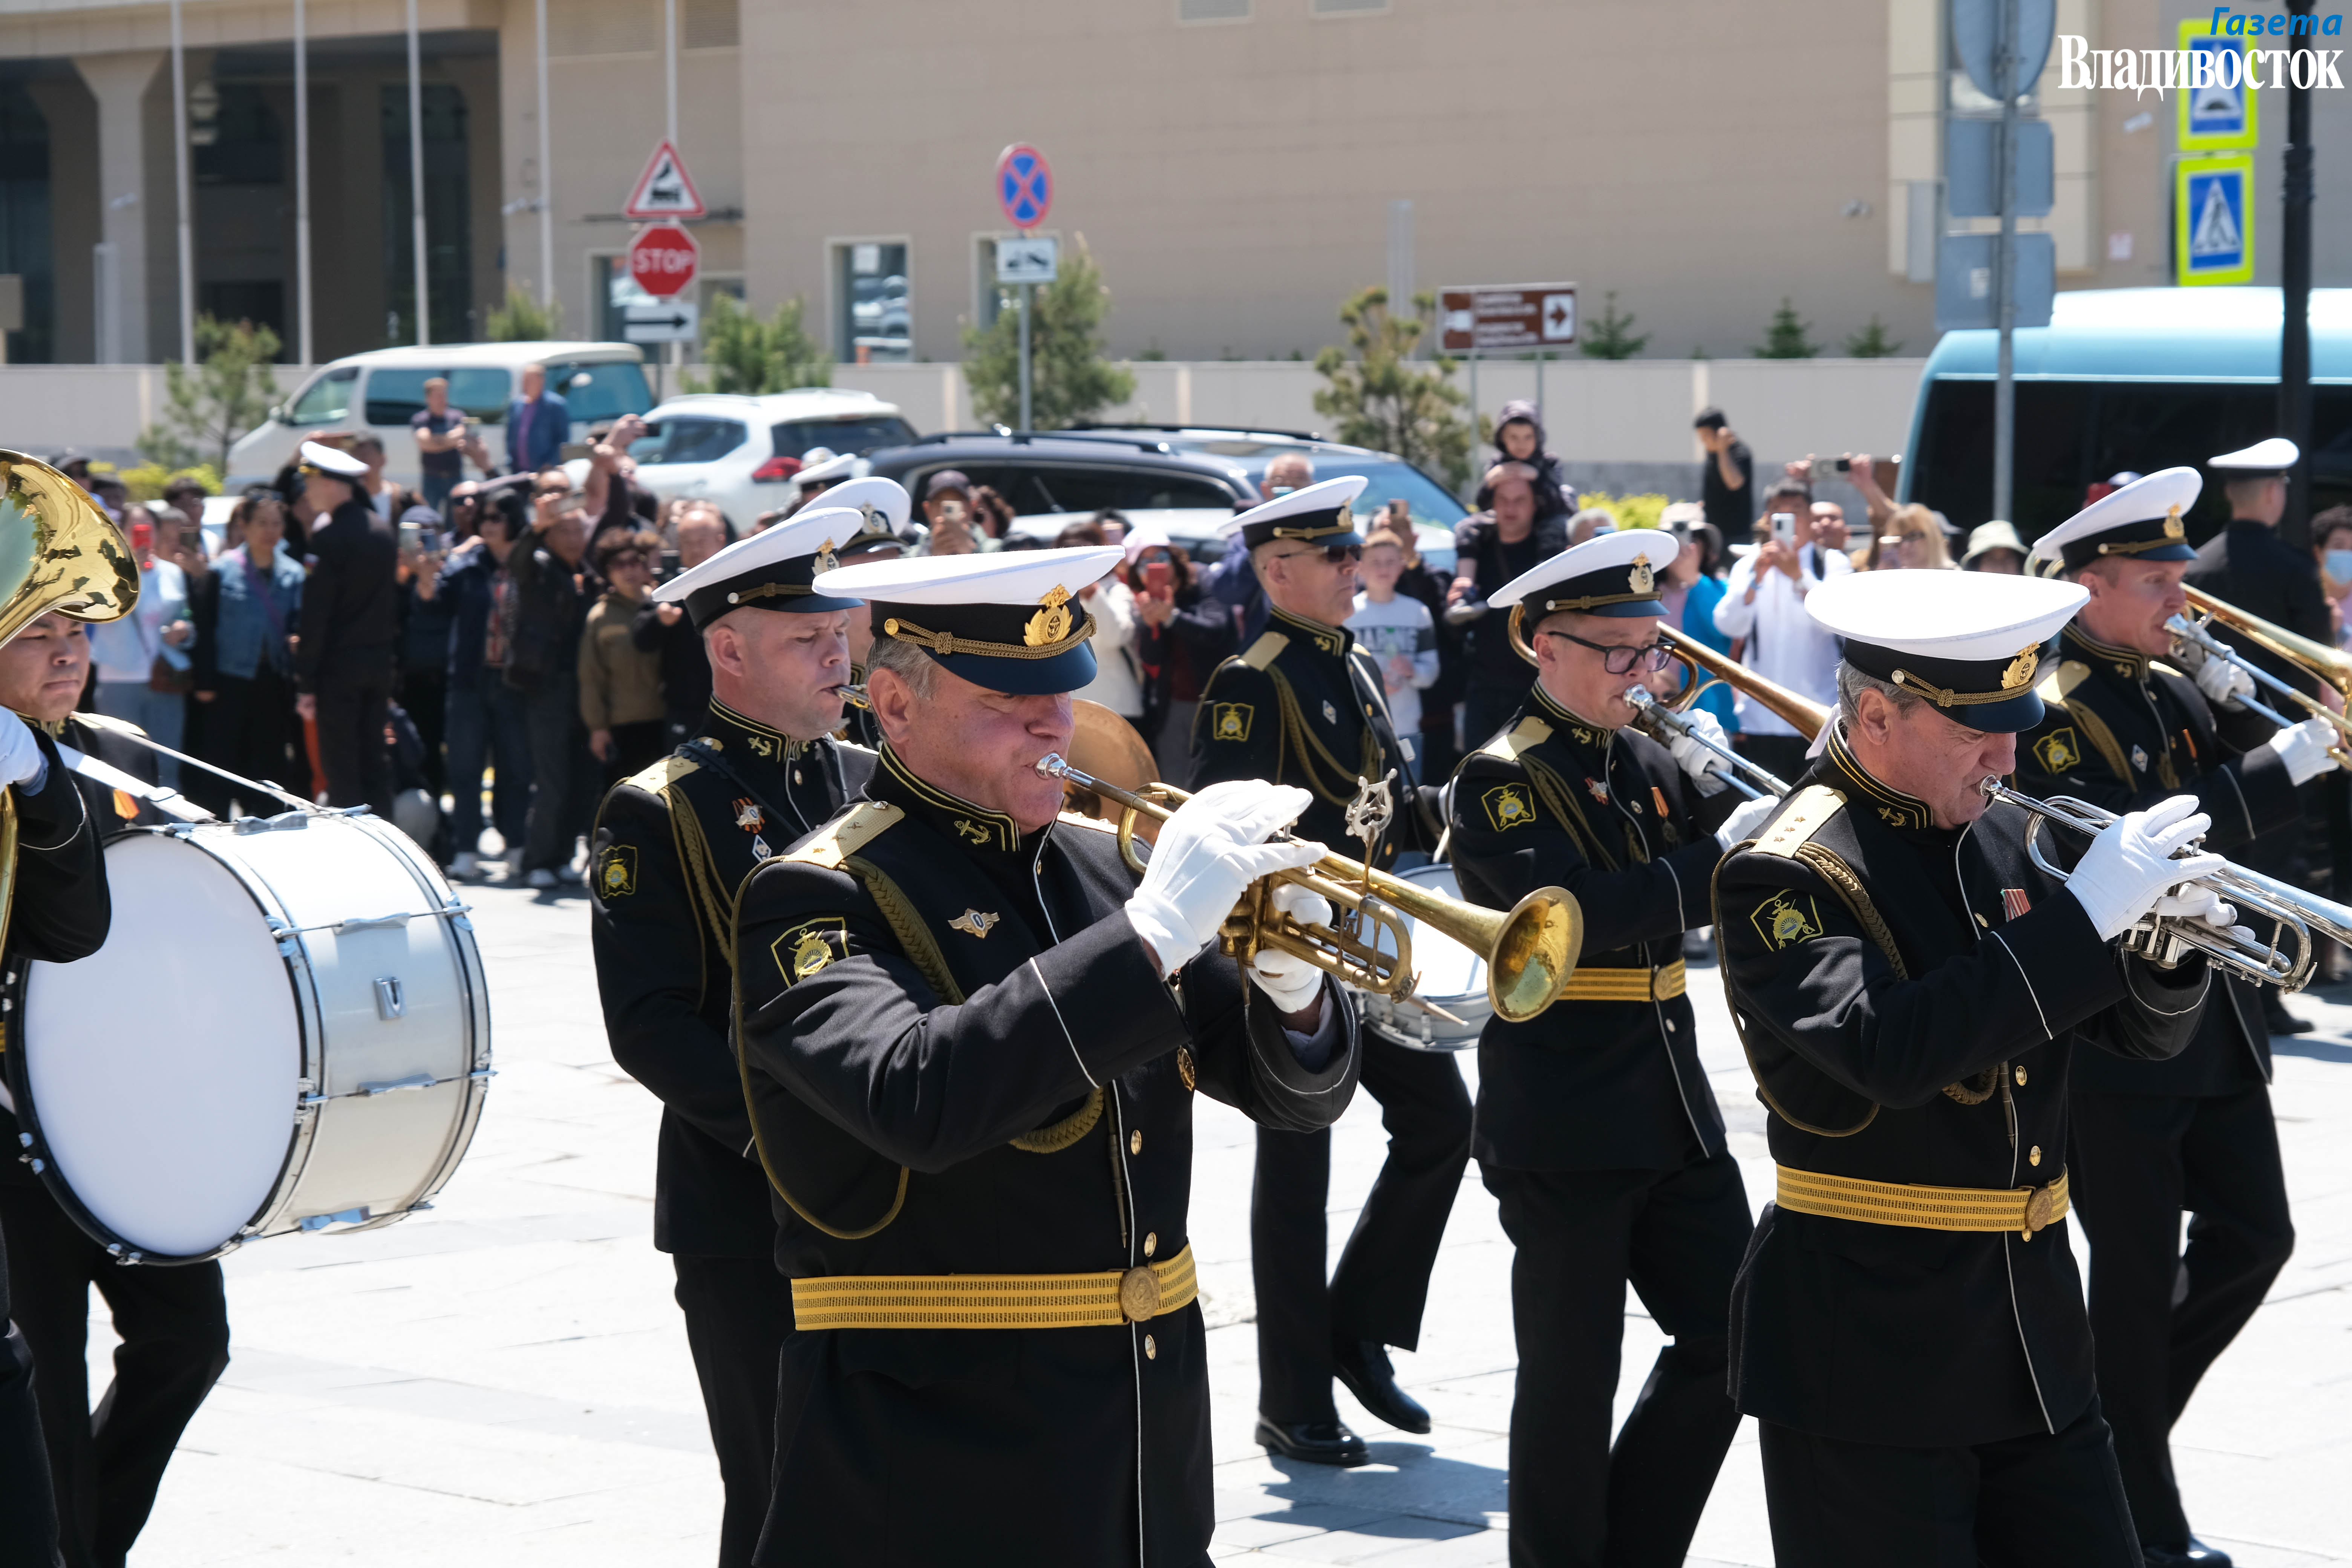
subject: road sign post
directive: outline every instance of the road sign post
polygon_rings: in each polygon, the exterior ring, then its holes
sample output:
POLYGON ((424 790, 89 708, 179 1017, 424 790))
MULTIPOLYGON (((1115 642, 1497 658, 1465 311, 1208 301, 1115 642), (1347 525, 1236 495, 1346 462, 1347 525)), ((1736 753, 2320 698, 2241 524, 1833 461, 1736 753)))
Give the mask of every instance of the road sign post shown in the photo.
MULTIPOLYGON (((1030 429, 1033 422, 1031 331, 1032 298, 1036 282, 1055 279, 1054 240, 1032 240, 1029 232, 1043 223, 1053 204, 1053 179, 1049 164, 1040 151, 1023 142, 1006 146, 997 161, 994 182, 997 199, 1007 219, 1023 233, 1015 254, 1034 259, 1036 245, 1045 245, 1047 272, 1043 279, 1025 274, 1020 279, 1019 358, 1019 416, 1022 429, 1030 429)), ((1006 246, 999 245, 999 281, 1005 280, 1006 246)))

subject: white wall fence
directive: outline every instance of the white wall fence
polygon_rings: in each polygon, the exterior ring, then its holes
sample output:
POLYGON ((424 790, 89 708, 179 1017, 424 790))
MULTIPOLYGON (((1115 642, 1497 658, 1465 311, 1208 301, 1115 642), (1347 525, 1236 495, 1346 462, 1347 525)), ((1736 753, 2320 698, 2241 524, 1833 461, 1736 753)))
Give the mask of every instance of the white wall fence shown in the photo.
MULTIPOLYGON (((1866 451, 1885 457, 1904 448, 1922 361, 1916 360, 1565 361, 1539 367, 1550 445, 1576 472, 1597 477, 1622 468, 1630 479, 1646 472, 1685 472, 1695 486, 1701 454, 1691 431, 1691 416, 1703 406, 1720 405, 1763 464, 1815 452, 1866 451)), ((163 369, 146 365, 15 365, 0 367, 0 446, 43 456, 69 446, 103 458, 128 456, 142 428, 158 421, 165 402, 163 369)), ((1136 397, 1104 419, 1328 432, 1333 422, 1314 411, 1313 394, 1324 384, 1310 364, 1298 362, 1138 362, 1136 397)), ((977 427, 961 365, 940 363, 835 367, 835 385, 868 390, 898 405, 921 432, 977 427)), ((1490 416, 1509 400, 1538 395, 1538 366, 1529 361, 1482 362, 1476 368, 1477 406, 1490 416)), ((278 367, 280 384, 290 393, 306 375, 299 367, 278 367)), ((1472 377, 1466 363, 1455 374, 1466 390, 1472 377)))

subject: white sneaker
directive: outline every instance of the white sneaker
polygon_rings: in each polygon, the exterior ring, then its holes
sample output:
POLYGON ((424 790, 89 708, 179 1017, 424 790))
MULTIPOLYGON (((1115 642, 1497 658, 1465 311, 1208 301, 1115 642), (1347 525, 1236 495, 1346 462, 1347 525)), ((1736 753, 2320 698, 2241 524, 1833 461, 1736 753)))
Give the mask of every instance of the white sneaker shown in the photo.
POLYGON ((478 855, 473 851, 460 851, 454 858, 448 869, 448 875, 453 879, 470 879, 479 876, 481 868, 478 855))
POLYGON ((527 879, 527 885, 533 889, 551 889, 558 886, 556 875, 548 868, 540 868, 530 872, 527 879))

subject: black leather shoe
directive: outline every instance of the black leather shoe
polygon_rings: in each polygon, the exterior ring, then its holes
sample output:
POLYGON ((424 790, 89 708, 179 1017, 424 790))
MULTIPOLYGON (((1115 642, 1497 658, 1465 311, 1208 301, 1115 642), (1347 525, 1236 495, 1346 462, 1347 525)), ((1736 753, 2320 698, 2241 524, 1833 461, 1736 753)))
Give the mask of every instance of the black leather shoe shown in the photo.
POLYGON ((2232 1568, 2232 1560, 2227 1552, 2207 1545, 2191 1536, 2185 1550, 2143 1545, 2143 1554, 2147 1568, 2232 1568))
POLYGON ((1347 1468, 1363 1465, 1370 1459, 1365 1443, 1343 1424, 1335 1420, 1280 1425, 1260 1418, 1256 1425, 1254 1439, 1273 1454, 1305 1462, 1347 1468))
MULTIPOLYGON (((2273 989, 2265 987, 2263 992, 2263 1009, 2268 1031, 2273 1035, 2295 1036, 2310 1033, 2315 1026, 2312 1022, 2289 1012, 2273 989)), ((2224 1553, 2221 1560, 2226 1563, 2227 1559, 2224 1553)))
POLYGON ((1399 1387, 1385 1346, 1378 1342, 1352 1342, 1339 1343, 1334 1348, 1335 1372, 1339 1381, 1367 1410, 1390 1426, 1412 1434, 1428 1434, 1433 1426, 1429 1412, 1399 1387))

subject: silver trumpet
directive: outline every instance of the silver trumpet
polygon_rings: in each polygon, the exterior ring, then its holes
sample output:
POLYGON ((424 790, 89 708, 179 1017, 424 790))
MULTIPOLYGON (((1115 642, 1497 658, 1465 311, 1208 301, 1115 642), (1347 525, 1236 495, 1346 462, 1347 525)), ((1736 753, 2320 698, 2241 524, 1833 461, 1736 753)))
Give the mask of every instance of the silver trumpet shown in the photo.
MULTIPOLYGON (((2259 685, 2271 690, 2289 703, 2305 708, 2311 715, 2328 719, 2342 731, 2346 722, 2344 716, 2329 710, 2311 696, 2243 658, 2232 646, 2213 636, 2206 624, 2190 622, 2185 616, 2172 616, 2165 626, 2176 644, 2193 647, 2245 672, 2259 685)), ((2295 723, 2275 707, 2263 703, 2250 694, 2242 694, 2234 700, 2246 710, 2283 729, 2295 723)), ((2339 763, 2352 767, 2352 752, 2340 743, 2330 751, 2339 763)))
POLYGON ((1623 700, 1637 711, 1636 726, 1663 743, 1677 736, 1686 736, 1730 763, 1730 770, 1721 775, 1727 784, 1749 799, 1762 798, 1767 793, 1776 797, 1785 797, 1792 787, 1749 759, 1700 733, 1683 712, 1656 699, 1647 689, 1636 685, 1623 693, 1623 700))
MULTIPOLYGON (((2168 968, 2198 952, 2218 967, 2259 984, 2273 985, 2288 994, 2299 990, 2310 980, 2321 951, 2315 936, 2352 944, 2352 909, 2230 862, 2217 872, 2192 880, 2234 907, 2242 921, 2250 914, 2276 924, 2268 942, 2236 930, 2213 927, 2200 920, 2145 916, 2123 934, 2121 947, 2168 968)), ((1980 786, 1988 800, 2017 806, 2028 814, 2025 834, 2029 857, 2038 868, 2063 882, 2069 874, 2045 858, 2038 839, 2043 821, 2094 837, 2118 820, 2117 815, 2070 795, 2039 799, 2012 790, 1989 776, 1980 786)))
POLYGON ((871 709, 865 686, 851 684, 835 685, 831 689, 848 706, 863 710, 871 709))

